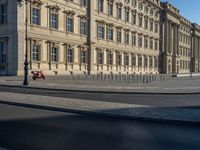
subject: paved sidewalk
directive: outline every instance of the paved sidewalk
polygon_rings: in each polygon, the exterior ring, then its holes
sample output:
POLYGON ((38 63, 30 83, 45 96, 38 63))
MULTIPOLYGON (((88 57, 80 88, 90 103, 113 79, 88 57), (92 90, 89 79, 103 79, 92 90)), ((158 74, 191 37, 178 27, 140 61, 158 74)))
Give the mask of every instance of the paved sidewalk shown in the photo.
MULTIPOLYGON (((59 79, 59 76, 58 79, 54 80, 44 80, 30 81, 29 88, 39 88, 67 90, 79 90, 83 91, 100 92, 107 92, 138 93, 149 93, 166 94, 164 93, 170 94, 170 93, 174 94, 179 93, 179 94, 196 93, 200 93, 200 78, 178 78, 175 80, 153 81, 155 82, 149 83, 124 83, 114 82, 96 81, 78 80, 80 81, 59 79)), ((18 77, 0 77, 0 85, 15 86, 23 86, 22 83, 23 83, 23 79, 18 77)))
POLYGON ((53 110, 70 112, 77 113, 91 114, 96 115, 112 117, 118 117, 132 119, 148 120, 153 121, 170 122, 181 123, 196 124, 200 124, 200 109, 196 108, 169 108, 155 107, 143 105, 124 104, 120 103, 105 102, 86 100, 66 98, 58 98, 45 96, 41 96, 26 94, 21 94, 5 92, 0 92, 0 103, 17 105, 24 106, 53 110))

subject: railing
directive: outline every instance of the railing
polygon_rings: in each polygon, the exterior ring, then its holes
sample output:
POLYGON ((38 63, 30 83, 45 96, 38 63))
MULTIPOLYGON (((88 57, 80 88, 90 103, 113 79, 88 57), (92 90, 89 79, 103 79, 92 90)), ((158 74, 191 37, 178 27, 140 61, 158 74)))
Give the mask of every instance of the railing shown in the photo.
POLYGON ((137 74, 128 75, 120 74, 122 75, 109 74, 105 74, 89 75, 80 74, 76 75, 54 76, 47 76, 47 79, 52 80, 56 79, 67 80, 84 80, 93 81, 110 82, 116 82, 133 83, 150 83, 154 81, 172 80, 173 79, 172 75, 162 74, 154 75, 154 74, 136 75, 137 74))

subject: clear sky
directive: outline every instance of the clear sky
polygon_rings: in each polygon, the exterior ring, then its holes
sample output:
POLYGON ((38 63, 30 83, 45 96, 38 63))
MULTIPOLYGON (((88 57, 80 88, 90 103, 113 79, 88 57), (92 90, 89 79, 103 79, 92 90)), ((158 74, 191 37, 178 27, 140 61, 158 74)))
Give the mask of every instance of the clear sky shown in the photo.
POLYGON ((161 2, 165 2, 167 1, 173 5, 180 10, 180 14, 189 20, 189 21, 194 22, 200 25, 200 0, 161 0, 161 2))

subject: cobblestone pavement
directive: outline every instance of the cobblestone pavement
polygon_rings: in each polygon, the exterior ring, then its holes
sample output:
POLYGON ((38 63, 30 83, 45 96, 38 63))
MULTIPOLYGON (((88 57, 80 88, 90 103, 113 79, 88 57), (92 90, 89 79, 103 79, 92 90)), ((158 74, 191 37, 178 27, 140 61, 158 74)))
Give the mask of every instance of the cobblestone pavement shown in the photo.
POLYGON ((86 100, 66 98, 58 98, 45 96, 41 96, 26 94, 21 94, 5 92, 0 92, 0 103, 19 105, 41 108, 56 110, 60 110, 69 112, 82 113, 100 115, 115 117, 129 118, 138 119, 150 120, 159 121, 169 121, 174 122, 185 123, 200 124, 200 109, 196 108, 170 108, 156 107, 144 105, 125 104, 119 103, 105 102, 86 100))

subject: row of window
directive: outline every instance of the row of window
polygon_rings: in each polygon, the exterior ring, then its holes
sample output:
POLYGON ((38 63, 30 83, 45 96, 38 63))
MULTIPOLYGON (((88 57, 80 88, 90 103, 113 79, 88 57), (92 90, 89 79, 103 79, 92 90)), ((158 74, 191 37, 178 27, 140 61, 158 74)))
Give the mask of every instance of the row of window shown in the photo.
MULTIPOLYGON (((138 66, 142 67, 143 66, 148 67, 148 63, 149 63, 149 67, 153 67, 153 64, 154 66, 154 67, 158 67, 158 61, 156 57, 154 57, 154 64, 153 63, 153 59, 150 55, 149 60, 147 56, 144 56, 144 60, 142 56, 138 56, 138 65, 136 59, 137 59, 135 55, 133 55, 126 53, 124 55, 124 65, 127 66, 138 66), (131 61, 129 56, 130 56, 131 55, 131 61)), ((97 62, 99 65, 103 65, 104 63, 104 56, 103 52, 98 52, 97 55, 97 62)), ((108 51, 107 54, 107 64, 112 65, 113 65, 113 60, 114 54, 110 51, 108 51)), ((117 53, 116 56, 116 65, 122 65, 122 55, 119 53, 117 53)))
MULTIPOLYGON (((32 47, 32 60, 35 61, 40 61, 41 59, 41 46, 35 42, 32 47)), ((55 63, 58 62, 58 47, 52 47, 51 50, 51 62, 55 63)), ((68 48, 66 52, 66 62, 69 63, 73 63, 74 59, 73 60, 74 56, 73 49, 69 48, 68 48)), ((80 51, 80 62, 83 63, 87 63, 87 51, 80 51)), ((114 57, 112 52, 110 50, 108 53, 108 59, 107 57, 108 64, 113 65, 113 57, 114 57)), ((98 53, 97 56, 98 54, 97 58, 98 64, 103 64, 104 57, 103 53, 98 53)), ((118 65, 122 65, 122 56, 121 54, 117 54, 116 59, 117 57, 116 62, 118 65)), ((129 55, 128 53, 124 55, 124 63, 125 65, 129 65, 129 55)), ((136 61, 136 56, 132 56, 132 63, 131 65, 136 66, 137 66, 136 61)), ((138 66, 142 66, 142 60, 143 62, 142 56, 139 56, 138 61, 138 66)), ((148 59, 146 55, 144 58, 144 66, 148 66, 148 59)), ((152 67, 153 65, 153 58, 151 57, 149 57, 149 66, 152 67)), ((157 67, 157 59, 155 56, 154 61, 154 66, 157 67)))
POLYGON ((184 56, 189 57, 190 53, 190 50, 182 48, 180 48, 179 51, 181 53, 178 53, 182 56, 184 56))
MULTIPOLYGON (((150 14, 153 18, 154 14, 157 19, 159 16, 159 12, 154 12, 154 10, 152 7, 151 9, 147 6, 144 7, 144 5, 142 2, 138 4, 138 8, 140 11, 140 12, 144 11, 145 14, 150 14)), ((123 19, 122 18, 122 6, 123 4, 118 2, 118 4, 117 2, 115 6, 116 8, 116 14, 117 18, 123 19)), ((98 12, 103 12, 101 13, 105 12, 105 8, 104 10, 105 4, 105 0, 97 0, 97 8, 98 12)), ((113 16, 113 12, 114 4, 112 1, 108 1, 107 4, 108 4, 107 6, 108 10, 107 8, 107 13, 109 16, 113 16)), ((130 8, 128 5, 126 6, 124 6, 124 11, 125 19, 126 21, 126 17, 129 16, 130 8)), ((137 6, 137 1, 133 1, 132 3, 135 9, 137 6)))
POLYGON ((180 25, 180 30, 188 34, 191 34, 191 30, 187 27, 183 25, 180 25))
POLYGON ((191 39, 192 38, 184 35, 185 34, 180 34, 180 38, 179 41, 185 44, 190 45, 191 39))
MULTIPOLYGON (((133 25, 139 25, 137 26, 142 27, 148 30, 153 31, 156 33, 160 32, 159 31, 159 25, 158 21, 154 21, 153 19, 149 19, 148 17, 144 17, 143 15, 135 13, 132 13, 131 18, 130 20, 130 11, 127 11, 125 8, 124 17, 125 22, 133 23, 131 24, 133 25), (138 24, 137 23, 138 21, 138 24)), ((113 16, 113 4, 111 3, 109 3, 108 8, 108 14, 109 16, 113 16)), ((118 19, 122 19, 122 9, 121 7, 117 7, 117 17, 118 19)), ((102 2, 100 2, 101 0, 99 2, 100 7, 99 8, 102 12, 103 7, 102 2)))
MULTIPOLYGON (((32 60, 35 61, 40 61, 41 59, 41 45, 40 45, 35 42, 34 42, 32 46, 32 60)), ((51 58, 51 62, 55 63, 59 61, 58 58, 58 49, 59 51, 58 47, 52 47, 51 50, 51 55, 50 53, 51 58)), ((73 50, 72 48, 68 48, 66 51, 66 62, 69 63, 73 63, 74 58, 73 54, 74 56, 73 50)), ((80 51, 80 57, 81 63, 87 63, 86 58, 87 60, 87 52, 85 51, 80 51)))
MULTIPOLYGON (((153 38, 145 37, 141 36, 143 35, 138 35, 135 33, 130 34, 130 31, 128 31, 124 30, 124 43, 128 45, 130 44, 130 37, 132 37, 131 42, 132 40, 132 46, 136 46, 143 47, 147 49, 148 48, 158 50, 159 48, 158 44, 159 44, 158 40, 154 40, 153 38), (138 40, 138 45, 137 43, 138 40), (153 45, 154 42, 154 47, 153 45)), ((110 41, 114 41, 114 28, 112 27, 107 26, 107 32, 105 32, 105 25, 99 24, 97 26, 97 35, 98 39, 105 39, 105 33, 107 33, 106 35, 106 39, 110 41)), ((122 43, 122 29, 116 29, 116 39, 117 43, 122 43)))
POLYGON ((180 60, 180 69, 189 69, 190 63, 191 62, 187 61, 180 60))
MULTIPOLYGON (((33 7, 32 10, 32 19, 31 17, 32 24, 39 25, 41 24, 41 19, 40 15, 41 11, 40 8, 33 7)), ((57 29, 58 29, 59 25, 58 20, 59 20, 58 15, 58 13, 50 11, 50 28, 57 29)), ((66 31, 69 32, 73 33, 74 31, 74 17, 69 15, 67 15, 66 18, 66 31)), ((83 19, 80 18, 80 34, 83 35, 87 35, 87 21, 83 19)))

